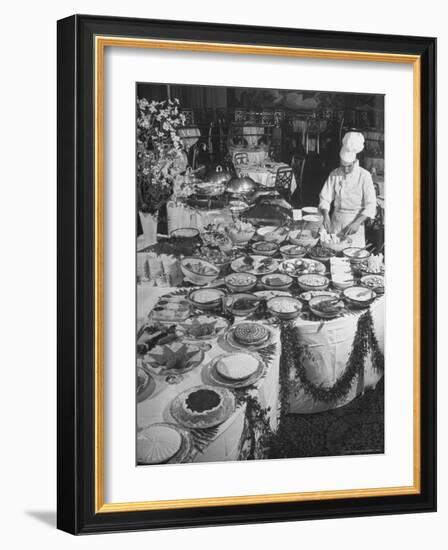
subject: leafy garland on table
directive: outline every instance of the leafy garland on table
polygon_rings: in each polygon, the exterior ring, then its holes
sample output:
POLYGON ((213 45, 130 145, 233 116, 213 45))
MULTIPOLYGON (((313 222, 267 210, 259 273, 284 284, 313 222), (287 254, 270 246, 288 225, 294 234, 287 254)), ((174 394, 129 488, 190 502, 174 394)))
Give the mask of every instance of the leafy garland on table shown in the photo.
MULTIPOLYGON (((384 356, 379 347, 374 331, 373 323, 370 308, 358 318, 357 328, 349 358, 346 367, 343 372, 331 387, 326 387, 312 383, 308 379, 304 363, 304 358, 315 363, 315 359, 312 355, 308 347, 300 344, 298 338, 298 332, 292 323, 284 326, 282 332, 282 347, 285 364, 293 367, 295 371, 295 379, 300 382, 300 389, 311 396, 314 401, 327 403, 341 400, 348 395, 355 377, 363 374, 365 361, 369 350, 372 350, 372 367, 377 372, 384 372, 384 356)), ((284 380, 281 389, 282 402, 284 402, 289 389, 289 381, 284 380)))

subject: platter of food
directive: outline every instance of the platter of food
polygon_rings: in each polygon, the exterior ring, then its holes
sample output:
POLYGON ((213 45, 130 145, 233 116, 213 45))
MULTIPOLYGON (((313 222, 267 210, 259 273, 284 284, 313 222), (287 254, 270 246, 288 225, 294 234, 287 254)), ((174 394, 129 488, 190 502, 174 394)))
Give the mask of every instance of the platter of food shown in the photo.
POLYGON ((255 384, 264 374, 266 366, 262 360, 254 355, 247 352, 237 352, 235 353, 223 354, 213 359, 207 366, 208 375, 213 383, 236 389, 241 388, 248 387, 255 384))
POLYGON ((183 426, 190 428, 197 428, 202 429, 217 426, 226 421, 233 413, 235 409, 235 396, 228 388, 208 385, 202 385, 190 388, 178 395, 172 402, 170 407, 170 411, 173 418, 183 426))
POLYGON ((303 292, 298 296, 300 300, 301 300, 306 303, 307 303, 313 298, 323 296, 323 297, 332 298, 339 298, 340 296, 341 295, 337 292, 328 290, 310 290, 312 291, 307 291, 303 292))
POLYGON ((185 341, 186 340, 207 340, 216 338, 222 334, 228 329, 230 324, 228 320, 218 315, 204 314, 196 315, 189 318, 180 324, 178 329, 185 341))
POLYGON ((151 321, 155 321, 163 323, 175 323, 180 322, 188 318, 191 314, 191 305, 185 296, 173 296, 165 295, 158 300, 155 306, 149 314, 147 318, 151 321))
POLYGON ((276 272, 279 266, 278 262, 273 258, 260 255, 246 255, 234 260, 231 264, 232 271, 250 273, 254 275, 263 275, 276 272))
POLYGON ((188 431, 177 425, 170 423, 155 423, 142 429, 137 432, 137 463, 140 465, 149 465, 173 463, 181 463, 185 461, 190 457, 193 447, 191 437, 188 431))
POLYGON ((175 374, 182 374, 190 371, 199 365, 202 361, 204 357, 204 351, 194 344, 186 343, 176 341, 168 344, 156 346, 142 357, 142 364, 153 373, 162 375, 175 374))
POLYGON ((271 343, 273 339, 273 334, 270 328, 261 323, 251 322, 242 322, 231 327, 225 335, 225 339, 230 346, 236 349, 259 349, 265 347, 271 343))
POLYGON ((384 275, 371 275, 366 275, 360 278, 360 282, 362 286, 369 288, 373 290, 378 294, 384 294, 384 275))
POLYGON ((202 286, 211 283, 217 279, 220 271, 215 265, 207 261, 197 257, 186 257, 181 260, 180 266, 185 279, 195 285, 202 286))
POLYGON ((253 294, 247 293, 237 293, 232 295, 227 296, 225 303, 226 309, 234 315, 239 316, 246 316, 254 312, 258 307, 260 303, 261 299, 253 294))
POLYGON ((188 300, 191 305, 198 309, 206 311, 215 309, 220 307, 222 303, 222 299, 225 297, 225 293, 221 290, 212 288, 205 289, 200 289, 192 290, 188 295, 188 300))
POLYGON ((141 402, 145 400, 153 394, 156 387, 156 383, 154 379, 149 372, 148 372, 143 368, 137 365, 136 386, 137 398, 137 402, 141 402))
POLYGON ((303 258, 299 258, 295 259, 285 260, 280 263, 279 268, 281 272, 286 274, 292 277, 298 277, 304 274, 324 274, 326 270, 325 265, 319 261, 303 258))

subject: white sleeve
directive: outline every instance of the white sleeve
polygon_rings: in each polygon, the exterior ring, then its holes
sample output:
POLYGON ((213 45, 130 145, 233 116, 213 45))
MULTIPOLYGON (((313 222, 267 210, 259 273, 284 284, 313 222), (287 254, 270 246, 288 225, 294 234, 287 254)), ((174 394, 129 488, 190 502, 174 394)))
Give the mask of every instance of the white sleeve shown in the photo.
POLYGON ((360 213, 374 220, 376 213, 376 207, 377 201, 375 189, 370 173, 367 172, 365 175, 363 185, 363 209, 360 213))
POLYGON ((331 204, 334 199, 334 177, 330 174, 327 179, 323 186, 319 196, 320 200, 319 205, 319 209, 329 211, 331 204))

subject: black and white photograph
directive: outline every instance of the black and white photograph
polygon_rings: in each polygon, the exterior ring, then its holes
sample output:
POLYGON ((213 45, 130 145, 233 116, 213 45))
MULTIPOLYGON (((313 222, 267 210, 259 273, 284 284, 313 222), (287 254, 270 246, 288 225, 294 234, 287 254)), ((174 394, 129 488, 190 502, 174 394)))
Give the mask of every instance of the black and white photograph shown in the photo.
POLYGON ((137 385, 136 465, 257 460, 384 453, 384 220, 385 216, 384 95, 320 91, 138 83, 136 87, 136 220, 137 325, 136 329, 137 385))

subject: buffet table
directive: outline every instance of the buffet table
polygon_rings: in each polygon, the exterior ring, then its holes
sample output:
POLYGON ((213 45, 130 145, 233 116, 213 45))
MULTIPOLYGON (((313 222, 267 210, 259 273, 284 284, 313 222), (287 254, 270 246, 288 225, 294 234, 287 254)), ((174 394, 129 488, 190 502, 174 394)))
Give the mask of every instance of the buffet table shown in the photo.
MULTIPOLYGON (((139 430, 155 423, 164 422, 171 423, 175 422, 170 412, 170 406, 174 398, 186 389, 203 384, 214 384, 208 373, 207 366, 213 358, 226 352, 234 351, 222 338, 210 340, 211 349, 206 351, 204 361, 197 367, 182 376, 182 380, 175 384, 170 384, 165 381, 164 376, 153 375, 156 381, 156 388, 150 397, 137 404, 137 429, 139 430)), ((242 439, 245 424, 246 406, 244 402, 239 404, 229 419, 219 426, 217 432, 207 437, 207 444, 195 449, 190 461, 195 462, 204 462, 238 460, 244 443, 242 439)), ((268 417, 270 429, 275 432, 278 424, 279 406, 279 371, 280 353, 279 330, 274 327, 275 337, 273 342, 277 350, 271 361, 267 362, 267 370, 265 375, 251 390, 255 395, 262 408, 269 408, 268 417)), ((142 284, 137 286, 137 330, 144 323, 148 314, 161 296, 172 293, 179 288, 159 288, 146 284, 142 284)))

